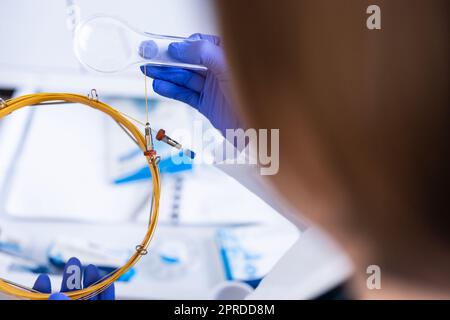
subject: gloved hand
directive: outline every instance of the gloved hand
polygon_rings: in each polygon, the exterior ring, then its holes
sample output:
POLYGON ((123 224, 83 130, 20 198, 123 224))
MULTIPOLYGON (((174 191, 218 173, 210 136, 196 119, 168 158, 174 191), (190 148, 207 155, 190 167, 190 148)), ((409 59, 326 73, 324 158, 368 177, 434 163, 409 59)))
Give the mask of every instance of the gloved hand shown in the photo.
MULTIPOLYGON (((76 290, 90 286, 101 278, 98 269, 93 265, 88 265, 84 270, 83 275, 83 279, 81 279, 81 274, 82 266, 80 261, 76 258, 71 258, 67 263, 64 270, 61 288, 61 292, 52 294, 49 298, 49 300, 71 300, 63 293, 76 290)), ((43 293, 51 293, 51 282, 47 274, 40 274, 33 287, 33 289, 43 293)), ((115 290, 114 284, 90 300, 115 300, 115 290)))
MULTIPOLYGON (((154 91, 160 95, 184 102, 193 107, 209 119, 213 126, 224 135, 226 129, 242 128, 233 108, 230 92, 230 79, 223 51, 220 45, 220 38, 210 35, 192 34, 187 41, 171 43, 167 49, 170 56, 182 62, 204 65, 209 69, 205 72, 188 70, 175 67, 162 67, 146 65, 146 75, 154 79, 153 84, 154 91)), ((152 58, 152 42, 142 42, 139 51, 144 58, 152 58)), ((145 66, 140 66, 143 73, 145 66)))

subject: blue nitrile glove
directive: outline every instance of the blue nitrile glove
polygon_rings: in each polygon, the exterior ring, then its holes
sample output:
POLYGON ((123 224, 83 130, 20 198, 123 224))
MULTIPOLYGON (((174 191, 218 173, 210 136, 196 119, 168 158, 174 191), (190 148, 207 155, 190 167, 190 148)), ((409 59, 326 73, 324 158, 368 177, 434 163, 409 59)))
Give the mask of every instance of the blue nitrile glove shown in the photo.
MULTIPOLYGON (((61 292, 50 295, 49 300, 70 300, 63 292, 68 292, 88 287, 101 279, 98 269, 93 265, 89 265, 84 268, 84 272, 81 272, 82 268, 81 262, 76 258, 70 258, 68 261, 64 269, 61 288, 61 292), (81 274, 83 274, 83 279, 81 279, 81 274)), ((51 293, 51 282, 47 274, 40 274, 33 287, 33 289, 43 293, 51 293)), ((115 290, 114 284, 90 300, 115 300, 115 290)))
MULTIPOLYGON (((146 65, 146 75, 154 79, 153 88, 155 92, 163 96, 185 102, 196 109, 210 120, 213 126, 224 135, 226 129, 242 128, 236 115, 231 101, 229 72, 227 67, 223 50, 220 44, 220 38, 215 36, 199 34, 192 34, 187 41, 171 43, 167 49, 170 56, 182 62, 204 65, 209 69, 205 72, 188 70, 176 67, 163 67, 146 65)), ((139 50, 143 57, 150 59, 152 55, 152 50, 146 50, 147 45, 150 48, 154 45, 150 42, 142 42, 139 50)), ((145 66, 140 66, 143 73, 145 66)))

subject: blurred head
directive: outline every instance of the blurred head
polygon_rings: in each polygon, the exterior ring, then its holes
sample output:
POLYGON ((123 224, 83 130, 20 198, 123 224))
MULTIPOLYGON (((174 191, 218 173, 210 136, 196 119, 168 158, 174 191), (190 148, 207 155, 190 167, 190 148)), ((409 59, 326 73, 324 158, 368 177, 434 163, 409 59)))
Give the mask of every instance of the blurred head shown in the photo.
POLYGON ((243 1, 237 0, 217 0, 225 46, 232 70, 237 98, 244 118, 250 128, 280 128, 280 172, 270 178, 273 185, 303 214, 325 227, 348 251, 361 273, 369 263, 380 265, 383 274, 407 282, 447 291, 450 285, 450 220, 447 197, 450 177, 448 148, 449 134, 449 2, 445 0, 424 1, 415 0, 382 1, 340 0, 243 1), (366 9, 371 3, 381 6, 382 30, 368 30, 366 26, 366 9))

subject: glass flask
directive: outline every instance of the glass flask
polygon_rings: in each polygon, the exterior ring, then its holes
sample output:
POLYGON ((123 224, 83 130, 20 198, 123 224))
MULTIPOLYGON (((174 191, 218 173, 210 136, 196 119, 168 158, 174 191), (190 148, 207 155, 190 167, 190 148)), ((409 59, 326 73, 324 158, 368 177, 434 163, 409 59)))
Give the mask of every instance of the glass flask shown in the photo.
POLYGON ((114 73, 122 71, 131 66, 136 65, 150 64, 162 66, 174 66, 188 69, 201 70, 206 70, 206 66, 195 64, 184 63, 170 57, 168 53, 168 47, 170 43, 177 42, 189 41, 187 38, 159 35, 143 32, 136 29, 120 19, 114 17, 102 15, 95 15, 79 23, 75 29, 74 40, 74 50, 77 58, 83 65, 98 72, 107 73, 114 73))

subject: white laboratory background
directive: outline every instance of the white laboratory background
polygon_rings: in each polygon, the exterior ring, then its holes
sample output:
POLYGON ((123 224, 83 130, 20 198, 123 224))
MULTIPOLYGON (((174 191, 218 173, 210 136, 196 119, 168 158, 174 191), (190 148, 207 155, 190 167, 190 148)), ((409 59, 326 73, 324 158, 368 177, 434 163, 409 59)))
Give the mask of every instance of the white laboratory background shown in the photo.
MULTIPOLYGON (((145 176, 130 182, 118 183, 139 170, 141 162, 133 158, 134 146, 107 117, 80 105, 34 107, 20 111, 0 121, 0 277, 30 286, 40 272, 50 272, 54 291, 60 287, 61 264, 74 254, 84 263, 95 263, 106 270, 122 264, 142 238, 148 222, 149 181, 145 176), (121 162, 128 156, 133 159, 126 163, 121 162)), ((229 279, 253 284, 266 275, 297 238, 297 230, 274 210, 236 181, 213 166, 195 164, 182 170, 163 172, 162 181, 161 220, 149 252, 133 270, 116 285, 118 299, 211 299, 216 289, 229 279)), ((72 29, 75 22, 96 14, 114 15, 145 31, 166 35, 187 36, 195 32, 219 34, 209 0, 39 0, 2 0, 0 26, 0 94, 5 98, 35 92, 70 92, 84 94, 95 88, 102 100, 139 118, 143 118, 144 78, 138 67, 113 75, 94 74, 84 69, 75 57, 72 47, 72 29)), ((193 121, 202 121, 208 127, 207 121, 194 110, 181 103, 162 98, 150 91, 152 121, 169 132, 181 127, 191 131, 193 121)))

